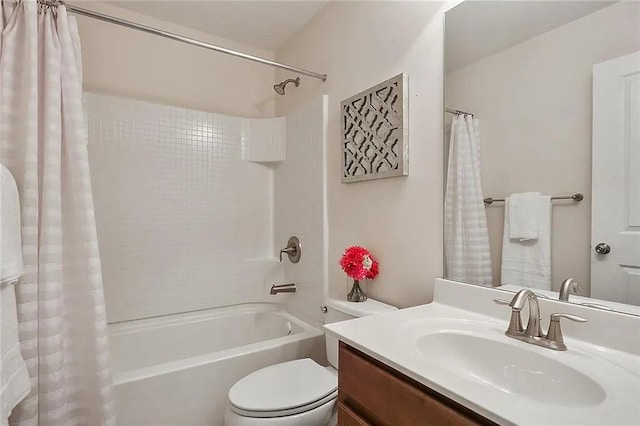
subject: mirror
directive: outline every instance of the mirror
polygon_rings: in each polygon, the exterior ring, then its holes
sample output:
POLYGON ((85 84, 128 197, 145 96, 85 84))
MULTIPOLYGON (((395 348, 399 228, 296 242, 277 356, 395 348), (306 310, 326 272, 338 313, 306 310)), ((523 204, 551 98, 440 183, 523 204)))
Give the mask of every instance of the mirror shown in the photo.
POLYGON ((562 296, 570 302, 640 315, 640 2, 560 1, 466 1, 445 13, 445 187, 445 278, 515 291, 523 287, 530 287, 543 297, 560 298, 562 283, 567 279, 562 296))

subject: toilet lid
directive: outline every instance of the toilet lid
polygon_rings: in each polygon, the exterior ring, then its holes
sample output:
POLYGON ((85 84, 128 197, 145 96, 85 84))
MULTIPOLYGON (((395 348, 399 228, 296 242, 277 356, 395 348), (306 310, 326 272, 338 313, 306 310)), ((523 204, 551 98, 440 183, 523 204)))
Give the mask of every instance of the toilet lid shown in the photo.
POLYGON ((252 413, 257 417, 262 417, 268 413, 288 411, 305 411, 300 409, 309 405, 317 406, 319 402, 325 403, 335 397, 338 381, 336 376, 312 360, 307 358, 278 364, 261 369, 243 378, 234 385, 229 392, 229 400, 235 411, 245 414, 252 413))

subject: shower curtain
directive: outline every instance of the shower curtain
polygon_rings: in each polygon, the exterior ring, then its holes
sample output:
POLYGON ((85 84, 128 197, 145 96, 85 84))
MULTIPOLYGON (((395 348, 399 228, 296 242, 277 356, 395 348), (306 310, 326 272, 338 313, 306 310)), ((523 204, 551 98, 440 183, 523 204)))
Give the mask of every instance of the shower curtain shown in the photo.
POLYGON ((68 16, 63 6, 56 8, 40 6, 33 0, 24 0, 16 2, 2 1, 0 11, 0 161, 11 170, 18 183, 21 201, 23 254, 26 272, 16 286, 20 341, 31 379, 31 393, 13 412, 10 425, 58 426, 67 425, 115 425, 111 381, 107 355, 106 318, 90 181, 82 100, 80 43, 74 20, 68 16))
POLYGON ((492 286, 492 273, 488 232, 481 182, 481 166, 479 136, 479 121, 468 115, 456 115, 452 123, 450 140, 445 197, 445 276, 452 280, 488 286, 492 286))

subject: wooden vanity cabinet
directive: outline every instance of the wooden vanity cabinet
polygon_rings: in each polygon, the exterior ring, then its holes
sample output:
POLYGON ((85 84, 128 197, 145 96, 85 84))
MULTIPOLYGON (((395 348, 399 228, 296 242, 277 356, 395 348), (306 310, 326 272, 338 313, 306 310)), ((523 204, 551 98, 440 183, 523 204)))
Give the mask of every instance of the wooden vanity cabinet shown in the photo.
POLYGON ((403 426, 407 425, 436 426, 492 425, 494 423, 376 360, 360 352, 340 341, 339 362, 338 426, 355 426, 378 425, 403 426))

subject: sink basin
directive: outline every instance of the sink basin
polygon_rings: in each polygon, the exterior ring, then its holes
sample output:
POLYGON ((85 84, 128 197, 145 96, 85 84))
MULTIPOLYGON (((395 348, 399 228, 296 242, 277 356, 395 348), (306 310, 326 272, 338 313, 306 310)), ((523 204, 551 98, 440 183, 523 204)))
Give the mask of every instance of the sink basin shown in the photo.
POLYGON ((430 363, 439 369, 465 380, 469 380, 480 386, 507 394, 514 395, 547 404, 567 406, 586 406, 599 404, 605 400, 606 394, 603 388, 591 378, 570 366, 553 359, 556 354, 550 351, 549 355, 542 355, 539 350, 525 349, 517 342, 512 343, 488 338, 474 333, 450 330, 422 335, 416 342, 419 353, 430 363))

